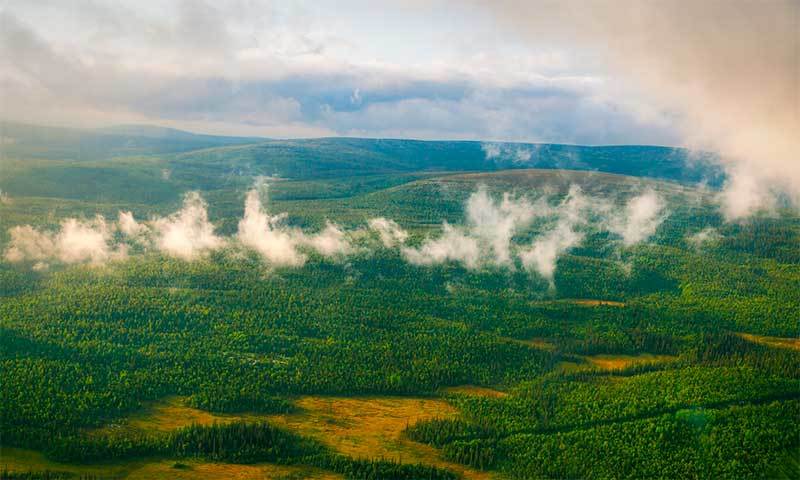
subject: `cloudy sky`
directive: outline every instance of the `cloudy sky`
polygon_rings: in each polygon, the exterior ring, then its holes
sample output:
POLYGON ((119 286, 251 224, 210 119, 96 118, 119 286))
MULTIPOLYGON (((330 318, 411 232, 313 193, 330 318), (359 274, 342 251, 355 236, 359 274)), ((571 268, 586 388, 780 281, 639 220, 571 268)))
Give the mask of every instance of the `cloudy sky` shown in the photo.
POLYGON ((681 141, 669 122, 670 112, 639 105, 635 111, 615 97, 623 91, 622 79, 612 76, 599 59, 573 45, 533 41, 515 31, 485 6, 450 3, 413 4, 348 1, 312 2, 199 1, 143 2, 64 1, 4 2, 0 19, 0 56, 5 118, 58 124, 157 123, 216 133, 286 136, 338 135, 552 141, 579 143, 673 143, 681 141))
POLYGON ((346 136, 500 140, 594 144, 663 144, 717 151, 731 176, 726 203, 730 218, 749 214, 785 195, 800 204, 800 86, 800 2, 793 0, 570 0, 362 1, 358 0, 290 1, 221 0, 121 1, 85 0, 0 0, 0 114, 6 120, 76 126, 144 123, 178 127, 200 132, 278 137, 346 136))

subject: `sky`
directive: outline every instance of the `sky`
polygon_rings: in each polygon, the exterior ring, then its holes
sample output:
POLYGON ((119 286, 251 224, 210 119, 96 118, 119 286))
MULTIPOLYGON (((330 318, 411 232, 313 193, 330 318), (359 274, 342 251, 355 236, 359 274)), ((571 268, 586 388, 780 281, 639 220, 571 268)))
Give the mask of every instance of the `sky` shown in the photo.
POLYGON ((511 31, 484 6, 449 3, 310 2, 192 1, 142 2, 62 1, 4 2, 0 19, 0 61, 6 118, 40 123, 97 126, 113 123, 154 123, 213 133, 282 137, 342 135, 415 138, 550 141, 587 144, 630 143, 672 144, 681 141, 658 110, 649 119, 613 100, 611 91, 620 83, 595 60, 569 46, 534 42, 511 31))
POLYGON ((352 136, 436 139, 465 139, 596 144, 646 144, 677 145, 718 152, 731 178, 724 195, 725 212, 731 219, 774 207, 781 196, 800 204, 800 96, 800 2, 793 0, 656 0, 355 1, 200 1, 0 0, 0 118, 13 121, 87 127, 142 123, 175 127, 206 133, 276 137, 352 136))

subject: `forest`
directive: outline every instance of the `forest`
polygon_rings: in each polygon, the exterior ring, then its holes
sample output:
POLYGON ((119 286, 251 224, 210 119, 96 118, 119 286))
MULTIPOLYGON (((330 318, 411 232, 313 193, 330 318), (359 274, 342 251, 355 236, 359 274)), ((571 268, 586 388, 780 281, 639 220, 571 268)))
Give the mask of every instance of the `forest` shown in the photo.
POLYGON ((475 478, 798 478, 800 461, 800 215, 789 209, 737 223, 726 222, 713 200, 720 173, 687 161, 682 151, 648 147, 538 146, 538 163, 518 165, 500 158, 488 163, 478 143, 332 139, 297 141, 178 135, 144 138, 132 152, 126 145, 142 131, 44 132, 5 126, 23 140, 3 147, 0 175, 0 478, 119 478, 136 470, 104 471, 105 462, 168 461, 175 476, 188 475, 201 464, 276 465, 301 469, 284 478, 424 479, 475 478), (309 415, 301 400, 309 398, 395 398, 439 400, 453 413, 408 419, 397 440, 437 458, 436 464, 417 461, 413 455, 352 454, 337 448, 336 440, 275 421, 309 415), (164 246, 165 230, 181 224, 189 192, 198 192, 205 217, 188 221, 213 225, 208 246, 185 257, 164 246), (168 398, 179 398, 183 408, 224 420, 137 431, 131 419, 168 398), (243 224, 265 211, 264 232, 287 243, 296 263, 264 255, 256 241, 246 245, 243 224), (98 234, 107 257, 66 255, 68 225, 98 234), (635 201, 657 198, 660 213, 649 218, 651 233, 629 242, 635 201), (580 239, 544 255, 550 233, 561 228, 580 239), (142 236, 127 237, 118 212, 130 211, 142 236), (261 209, 247 210, 253 185, 263 185, 261 209), (510 223, 512 227, 501 246, 496 233, 510 223), (49 463, 24 462, 34 451, 49 463), (32 149, 44 137, 54 142, 48 148, 32 149), (495 212, 502 221, 490 223, 484 211, 495 212), (700 177, 712 179, 706 186, 695 186, 700 177), (36 238, 36 250, 21 241, 36 238))

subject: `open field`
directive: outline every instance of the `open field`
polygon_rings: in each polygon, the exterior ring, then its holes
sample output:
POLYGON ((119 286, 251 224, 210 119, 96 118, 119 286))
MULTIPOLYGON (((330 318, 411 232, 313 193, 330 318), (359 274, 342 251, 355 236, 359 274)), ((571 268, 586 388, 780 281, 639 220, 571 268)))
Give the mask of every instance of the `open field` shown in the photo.
POLYGON ((507 396, 508 393, 490 388, 471 385, 463 385, 459 386, 449 387, 442 389, 442 392, 448 394, 458 394, 494 398, 501 398, 507 396))
POLYGON ((307 467, 286 466, 263 463, 248 465, 217 463, 194 460, 146 459, 81 465, 51 461, 46 458, 40 453, 30 450, 11 448, 3 448, 0 457, 0 469, 4 468, 11 472, 45 471, 58 472, 67 472, 78 476, 87 475, 103 479, 107 478, 135 480, 158 479, 212 480, 217 479, 254 480, 273 479, 278 480, 284 478, 330 480, 344 478, 339 475, 307 467))
MULTIPOLYGON (((265 421, 284 426, 302 435, 318 439, 338 452, 358 458, 380 458, 408 463, 424 463, 460 472, 467 478, 489 478, 488 475, 443 460, 437 449, 403 438, 402 431, 409 425, 432 418, 453 418, 458 411, 442 400, 433 398, 369 397, 358 398, 313 396, 301 397, 295 402, 302 412, 278 415, 240 414, 216 414, 187 406, 185 398, 173 396, 147 405, 140 411, 107 426, 89 431, 90 436, 109 433, 150 434, 167 432, 194 424, 205 425, 238 421, 265 421)), ((161 460, 111 463, 99 465, 76 465, 50 461, 38 452, 18 449, 4 449, 1 463, 13 471, 43 470, 64 471, 86 474, 131 478, 235 478, 239 479, 260 478, 278 478, 282 475, 306 473, 312 476, 299 478, 340 478, 320 471, 267 464, 251 465, 239 465, 180 460, 181 464, 189 465, 187 469, 172 469, 175 461, 161 460)), ((462 393, 469 391, 491 392, 495 396, 506 393, 478 387, 462 387, 455 389, 462 393)))
POLYGON ((420 421, 436 418, 453 418, 458 411, 443 400, 432 398, 363 397, 359 398, 308 396, 298 399, 296 403, 303 411, 299 413, 271 416, 271 421, 303 435, 318 439, 339 452, 358 458, 382 458, 409 463, 423 463, 452 470, 461 473, 465 478, 476 479, 491 478, 488 473, 478 471, 442 459, 439 451, 432 447, 411 441, 403 436, 402 431, 408 426, 420 421))
POLYGON ((795 350, 800 350, 800 337, 791 338, 787 338, 767 336, 741 333, 740 336, 745 339, 752 342, 778 348, 785 348, 795 350))
POLYGON ((669 362, 677 360, 677 356, 665 355, 656 355, 644 353, 637 355, 608 355, 602 354, 583 357, 591 366, 605 370, 614 370, 623 369, 635 365, 658 363, 669 362))
POLYGON ((216 414, 188 406, 184 397, 171 396, 164 399, 146 404, 143 409, 106 426, 86 432, 92 435, 123 432, 144 434, 163 433, 195 424, 200 425, 210 425, 214 423, 228 423, 236 421, 262 421, 266 419, 265 415, 251 414, 216 414))
POLYGON ((603 306, 622 307, 626 306, 624 302, 606 300, 586 299, 571 299, 562 301, 566 302, 571 303, 578 305, 585 306, 603 306))

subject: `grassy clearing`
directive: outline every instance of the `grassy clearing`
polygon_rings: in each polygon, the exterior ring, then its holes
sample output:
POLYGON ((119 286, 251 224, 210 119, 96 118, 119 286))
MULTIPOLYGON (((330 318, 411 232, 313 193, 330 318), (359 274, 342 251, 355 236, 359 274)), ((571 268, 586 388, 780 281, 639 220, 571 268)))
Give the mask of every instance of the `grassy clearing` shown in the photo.
POLYGON ((607 300, 591 299, 571 299, 569 300, 563 300, 563 302, 568 303, 584 306, 592 306, 590 307, 599 306, 625 307, 625 303, 623 302, 607 300))
MULTIPOLYGON (((296 403, 302 410, 298 413, 275 415, 240 414, 232 415, 214 414, 187 406, 183 397, 170 397, 148 405, 142 410, 121 421, 89 432, 91 434, 126 431, 130 433, 162 433, 193 424, 227 423, 238 420, 265 420, 319 440, 341 453, 358 458, 383 458, 409 463, 422 463, 453 470, 471 479, 491 478, 488 473, 471 470, 465 466, 448 462, 442 459, 438 449, 406 439, 401 432, 409 425, 429 418, 451 418, 458 414, 456 409, 441 399, 373 397, 359 398, 309 396, 298 399, 296 403)), ((279 466, 270 464, 238 465, 179 460, 189 468, 172 468, 176 461, 167 459, 152 459, 103 464, 76 465, 53 462, 36 452, 16 449, 4 449, 0 466, 6 465, 12 471, 49 470, 128 478, 177 478, 194 479, 217 478, 277 478, 293 475, 297 478, 340 478, 315 469, 279 466)), ((472 386, 455 387, 462 393, 496 396, 506 394, 491 389, 472 386)))
POLYGON ((527 340, 516 339, 508 337, 503 337, 507 340, 524 345, 542 350, 550 351, 554 351, 556 349, 556 345, 547 339, 541 338, 535 338, 527 340))
POLYGON ((458 386, 449 387, 442 389, 442 393, 455 394, 460 394, 474 396, 479 396, 491 398, 500 398, 508 396, 509 393, 489 388, 472 385, 462 385, 458 386))
POLYGON ((0 469, 4 468, 13 472, 44 471, 44 470, 73 473, 77 475, 89 475, 107 477, 124 477, 141 466, 143 462, 135 461, 85 465, 79 465, 56 462, 49 460, 42 454, 32 450, 3 447, 0 451, 0 469))
POLYGON ((266 420, 266 415, 248 414, 215 414, 186 405, 186 398, 174 396, 166 398, 148 405, 142 410, 124 419, 88 433, 93 434, 125 431, 132 433, 163 433, 194 424, 203 425, 209 425, 215 423, 228 423, 239 420, 252 421, 266 420))
POLYGON ((239 465, 235 464, 211 463, 194 460, 149 459, 97 464, 74 464, 55 462, 47 459, 41 453, 30 450, 11 448, 3 448, 0 454, 0 469, 4 468, 11 472, 48 471, 68 472, 78 476, 89 475, 104 478, 147 479, 176 479, 209 480, 221 478, 243 480, 292 478, 297 479, 341 479, 339 475, 313 468, 267 464, 239 465))
POLYGON ((626 368, 630 366, 639 364, 658 363, 668 362, 677 360, 677 356, 665 355, 641 354, 637 355, 595 355, 583 357, 591 366, 605 370, 614 370, 626 368))
POLYGON ((131 472, 127 479, 178 479, 195 480, 234 479, 238 480, 275 479, 327 479, 339 479, 344 478, 337 474, 307 467, 298 467, 268 464, 241 465, 235 464, 209 463, 190 461, 181 461, 177 469, 175 461, 164 461, 148 463, 131 472))
POLYGON ((785 348, 795 350, 800 350, 800 338, 788 338, 765 336, 741 333, 738 335, 749 341, 760 344, 778 348, 785 348))
POLYGON ((408 425, 431 418, 451 418, 457 414, 457 409, 439 399, 372 397, 357 398, 308 396, 300 399, 296 402, 303 412, 271 416, 270 420, 300 434, 318 439, 337 451, 358 458, 381 458, 410 463, 423 463, 459 472, 466 478, 476 479, 491 478, 488 473, 472 470, 462 465, 451 463, 442 459, 438 449, 409 440, 401 434, 408 425))

